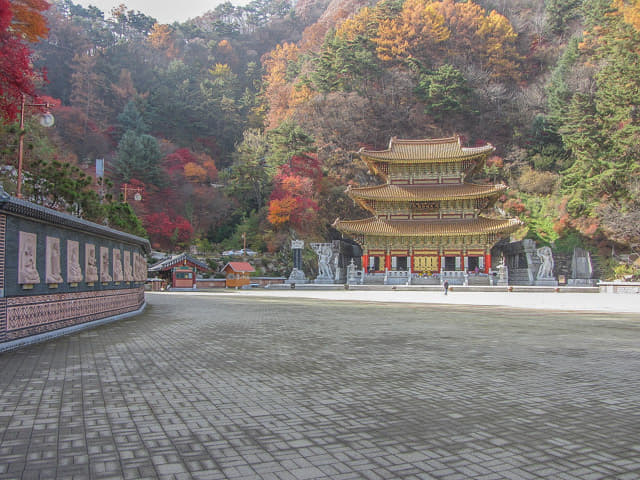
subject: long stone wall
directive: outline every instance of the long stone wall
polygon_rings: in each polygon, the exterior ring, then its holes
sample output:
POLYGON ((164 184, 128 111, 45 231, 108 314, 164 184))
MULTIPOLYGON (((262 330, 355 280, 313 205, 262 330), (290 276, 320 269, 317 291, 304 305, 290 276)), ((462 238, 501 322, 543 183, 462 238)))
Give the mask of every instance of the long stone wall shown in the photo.
POLYGON ((138 311, 144 306, 144 284, 147 274, 146 254, 151 250, 147 240, 11 197, 0 188, 0 351, 7 343, 138 311))

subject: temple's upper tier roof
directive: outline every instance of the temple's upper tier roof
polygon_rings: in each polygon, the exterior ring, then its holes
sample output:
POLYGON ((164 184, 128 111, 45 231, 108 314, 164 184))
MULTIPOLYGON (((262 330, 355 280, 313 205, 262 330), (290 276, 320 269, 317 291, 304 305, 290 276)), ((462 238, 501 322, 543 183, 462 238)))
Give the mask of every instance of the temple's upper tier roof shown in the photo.
POLYGON ((456 237, 462 235, 495 234, 508 234, 518 229, 523 223, 518 219, 494 219, 482 217, 471 219, 423 220, 389 220, 373 217, 365 219, 350 221, 342 221, 338 219, 333 224, 334 228, 344 233, 351 234, 358 234, 393 237, 410 236, 435 236, 444 237, 449 236, 456 237))
POLYGON ((460 140, 459 136, 436 139, 411 140, 391 138, 388 149, 379 151, 369 150, 362 148, 357 152, 362 158, 367 159, 391 162, 417 162, 421 163, 436 162, 443 162, 455 160, 463 160, 470 158, 488 154, 494 151, 495 147, 490 144, 472 148, 461 146, 460 140))
POLYGON ((360 199, 386 201, 426 201, 455 200, 483 198, 498 194, 504 191, 507 187, 503 184, 493 185, 460 184, 448 185, 431 185, 427 186, 419 185, 407 185, 385 184, 383 185, 355 188, 348 188, 347 193, 351 198, 360 199))

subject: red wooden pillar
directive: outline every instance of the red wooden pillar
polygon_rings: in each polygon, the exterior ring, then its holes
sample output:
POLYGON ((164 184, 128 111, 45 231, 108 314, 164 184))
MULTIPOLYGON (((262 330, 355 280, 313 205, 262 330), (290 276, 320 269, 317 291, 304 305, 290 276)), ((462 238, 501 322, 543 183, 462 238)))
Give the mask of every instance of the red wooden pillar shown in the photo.
POLYGON ((385 259, 385 270, 391 270, 391 256, 390 254, 386 254, 385 259))
POLYGON ((414 273, 415 269, 414 261, 414 257, 413 253, 410 257, 410 272, 413 273, 414 273))
POLYGON ((485 264, 484 273, 489 273, 489 271, 491 267, 491 254, 489 253, 488 252, 485 256, 485 264))
POLYGON ((362 266, 364 270, 365 274, 366 273, 368 272, 369 264, 369 255, 367 254, 363 254, 362 257, 362 266))
POLYGON ((438 272, 439 274, 442 269, 442 255, 440 254, 438 254, 438 272))

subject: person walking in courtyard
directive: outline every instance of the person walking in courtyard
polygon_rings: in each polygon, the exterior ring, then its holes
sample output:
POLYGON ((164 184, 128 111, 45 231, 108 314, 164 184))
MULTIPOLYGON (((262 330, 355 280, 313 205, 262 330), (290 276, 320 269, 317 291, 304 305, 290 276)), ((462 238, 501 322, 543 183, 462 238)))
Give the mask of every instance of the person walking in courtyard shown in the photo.
POLYGON ((449 284, 448 280, 445 280, 443 284, 444 291, 444 295, 446 295, 448 294, 449 284))

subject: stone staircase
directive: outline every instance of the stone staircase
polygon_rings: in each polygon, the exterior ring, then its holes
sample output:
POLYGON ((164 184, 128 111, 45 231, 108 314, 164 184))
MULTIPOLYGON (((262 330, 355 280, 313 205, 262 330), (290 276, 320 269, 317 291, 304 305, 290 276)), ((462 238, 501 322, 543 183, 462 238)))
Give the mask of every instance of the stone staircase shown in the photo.
POLYGON ((508 283, 511 285, 533 285, 529 278, 528 269, 512 269, 508 271, 508 283))

